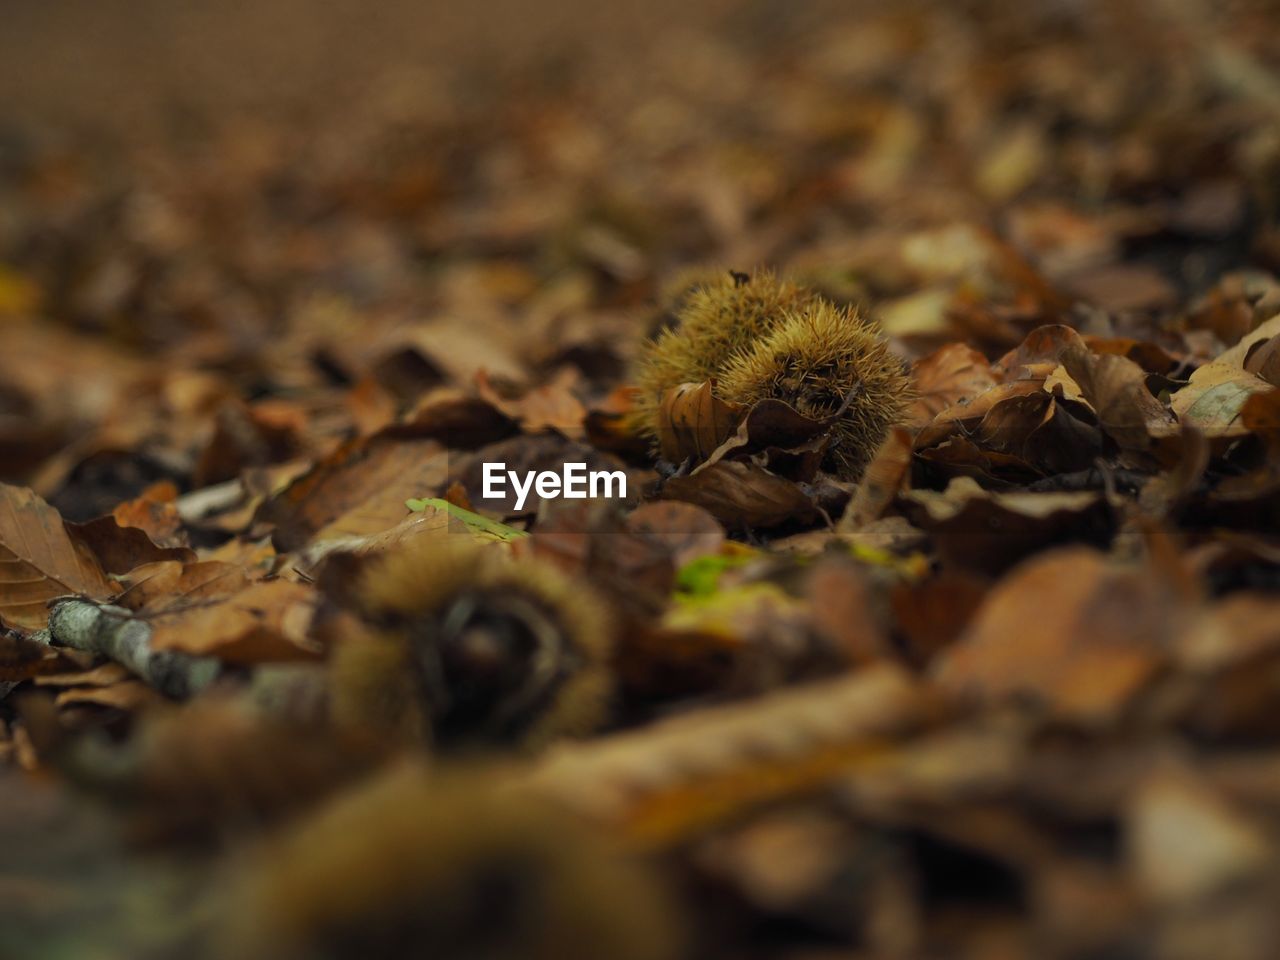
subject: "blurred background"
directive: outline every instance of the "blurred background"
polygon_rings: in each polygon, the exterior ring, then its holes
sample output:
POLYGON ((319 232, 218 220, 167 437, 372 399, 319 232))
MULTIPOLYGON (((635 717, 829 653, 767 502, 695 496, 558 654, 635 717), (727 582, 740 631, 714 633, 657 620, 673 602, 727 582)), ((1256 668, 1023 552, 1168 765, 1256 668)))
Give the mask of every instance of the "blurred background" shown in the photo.
POLYGON ((1240 313, 1197 298, 1239 301, 1280 258, 1275 218, 1280 167, 1280 46, 1273 3, 1195 0, 996 2, 581 2, 453 4, 218 0, 184 5, 138 0, 49 4, 6 0, 0 42, 0 312, 10 347, 0 359, 0 476, 56 498, 87 457, 144 443, 153 464, 84 508, 84 484, 54 502, 80 515, 168 476, 182 489, 232 476, 240 466, 305 456, 353 429, 373 429, 434 384, 463 383, 482 365, 499 380, 539 382, 570 366, 588 403, 620 385, 636 346, 661 322, 652 305, 684 267, 788 269, 832 298, 869 307, 907 358, 960 338, 997 358, 1036 326, 1068 315, 1097 335, 1149 337, 1180 356, 1169 322, 1185 316, 1206 332, 1191 353, 1203 359, 1236 338, 1240 313), (250 426, 255 442, 218 470, 195 470, 227 403, 284 397, 306 416, 250 426), (352 389, 364 407, 335 409, 333 389, 352 389), (163 358, 163 378, 138 362, 163 358))
MULTIPOLYGON (((304 533, 272 545, 259 507, 296 504, 289 482, 335 469, 337 494, 384 494, 398 524, 406 497, 443 495, 447 478, 422 451, 437 442, 386 428, 440 389, 485 390, 484 412, 515 411, 539 457, 619 456, 647 482, 656 476, 646 444, 593 429, 589 413, 621 417, 630 364, 692 267, 783 269, 836 301, 870 310, 904 359, 933 358, 935 409, 979 396, 1032 359, 1044 384, 1059 362, 1050 336, 1022 348, 1028 333, 1049 323, 1128 364, 1148 407, 1280 310, 1280 5, 1269 0, 962 0, 654 0, 443 3, 270 0, 0 0, 0 482, 28 485, 72 522, 127 509, 166 518, 165 546, 268 573, 352 506, 304 517, 304 533)), ((888 624, 849 643, 847 666, 927 677, 979 610, 1014 611, 978 635, 995 690, 980 711, 867 780, 846 770, 826 793, 747 821, 714 822, 675 856, 706 955, 832 960, 854 956, 1274 957, 1277 828, 1274 607, 1280 551, 1249 536, 1277 526, 1274 419, 1237 444, 1236 407, 1207 405, 1218 465, 1191 445, 1129 482, 1160 500, 1140 577, 1080 549, 987 602, 998 578, 1039 548, 1092 535, 1077 513, 1052 500, 1042 515, 981 503, 981 537, 952 531, 953 566, 877 553, 849 576, 811 583, 808 558, 776 576, 804 588, 780 621, 767 605, 726 632, 748 663, 786 657, 795 622, 857 635, 864 606, 888 624), (1082 722, 1067 709, 1008 723, 1036 684, 1102 708, 1082 722), (1174 533, 1204 536, 1197 572, 1167 585, 1174 533), (1205 646, 1173 653, 1174 620, 1196 624, 1205 646), (1209 483, 1249 480, 1212 504, 1209 483), (1223 797, 1262 817, 1258 832, 1223 797)), ((926 498, 960 477, 1034 499, 1081 496, 1105 513, 1100 432, 1074 450, 1047 431, 1025 450, 948 448, 912 478, 926 498)), ((138 703, 72 674, 60 722, 122 732, 138 703)), ((5 707, 0 755, 44 776, 37 724, 5 707)), ((651 713, 697 708, 725 693, 712 673, 641 703, 651 713)), ((14 789, 11 825, 33 849, 61 851, 24 828, 55 805, 14 789)), ((41 921, 45 887, 0 879, 14 914, 41 921)), ((195 821, 218 826, 199 780, 179 761, 170 782, 194 793, 195 821)), ((108 850, 84 900, 95 906, 125 860, 108 850)), ((210 728, 198 716, 161 758, 168 765, 210 728)), ((68 856, 49 867, 58 882, 82 878, 76 833, 68 856)), ((763 699, 793 674, 763 670, 749 693, 763 699)), ((488 457, 489 439, 449 436, 447 445, 488 457)), ((821 528, 796 535, 814 551, 842 536, 821 528)), ((654 686, 689 679, 655 656, 654 686)), ((946 523, 921 508, 912 515, 945 543, 946 523)), ((1105 542, 1136 543, 1108 511, 1105 542)), ((637 594, 634 569, 596 563, 637 594)), ((267 769, 292 750, 263 740, 267 769)), ((149 929, 103 900, 122 928, 149 929)), ((1253 357, 1280 384, 1275 352, 1253 357)), ((228 773, 227 803, 239 813, 240 784, 228 773)), ((1029 437, 1046 407, 1020 412, 1029 437)), ((668 580, 654 609, 677 608, 668 580)))

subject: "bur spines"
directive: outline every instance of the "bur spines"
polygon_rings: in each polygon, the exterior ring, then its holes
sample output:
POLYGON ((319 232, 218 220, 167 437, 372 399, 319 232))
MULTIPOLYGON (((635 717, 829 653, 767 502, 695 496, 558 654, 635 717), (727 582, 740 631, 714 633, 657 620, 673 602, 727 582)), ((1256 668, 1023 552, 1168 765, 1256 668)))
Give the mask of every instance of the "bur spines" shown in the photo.
POLYGON ((699 271, 691 273, 667 293, 669 309, 677 324, 659 333, 646 350, 634 377, 640 392, 635 423, 640 432, 652 437, 657 435, 657 414, 663 392, 683 383, 699 383, 717 376, 726 360, 775 328, 787 311, 797 309, 813 301, 814 294, 762 268, 751 273, 699 271))
MULTIPOLYGON (((333 714, 341 725, 373 725, 414 739, 511 742, 535 747, 555 737, 583 735, 595 729, 607 714, 612 691, 612 623, 606 606, 590 589, 573 583, 557 570, 533 560, 515 560, 491 547, 449 540, 411 544, 386 554, 363 572, 357 591, 360 618, 369 626, 333 650, 333 714), (494 673, 480 676, 479 691, 452 689, 459 678, 449 672, 450 643, 463 643, 468 631, 492 631, 498 640, 515 635, 521 660, 510 664, 494 661, 494 673), (485 693, 484 681, 499 684, 492 703, 464 701, 485 693), (464 714, 445 705, 462 701, 464 714)), ((512 654, 500 642, 494 655, 512 654)))
POLYGON ((836 417, 824 466, 843 479, 857 480, 893 424, 901 421, 912 398, 911 381, 901 360, 894 355, 876 325, 863 318, 853 309, 818 300, 786 313, 781 323, 761 340, 736 352, 721 369, 716 391, 727 402, 749 404, 768 398, 780 399, 815 420, 836 417))
POLYGON ((379 960, 424 955, 450 960, 556 960, 568 956, 609 957, 618 960, 665 960, 674 954, 678 931, 670 905, 653 875, 585 823, 527 793, 505 788, 502 780, 484 771, 432 773, 413 766, 397 769, 335 801, 259 852, 230 883, 226 911, 229 954, 259 960, 269 957, 379 960))

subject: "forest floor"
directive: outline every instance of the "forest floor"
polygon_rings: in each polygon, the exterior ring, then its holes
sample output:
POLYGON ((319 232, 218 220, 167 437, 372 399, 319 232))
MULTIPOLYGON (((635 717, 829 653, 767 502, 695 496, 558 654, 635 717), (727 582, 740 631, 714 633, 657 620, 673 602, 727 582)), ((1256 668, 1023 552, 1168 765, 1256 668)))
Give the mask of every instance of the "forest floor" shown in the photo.
POLYGON ((1097 2, 626 5, 612 16, 566 1, 533 18, 520 4, 494 3, 474 23, 435 4, 312 14, 293 0, 182 11, 138 0, 133 21, 114 6, 22 11, 0 52, 0 370, 0 957, 603 958, 1272 958, 1280 954, 1280 73, 1280 9, 1265 0, 1097 2), (655 338, 692 336, 696 315, 778 283, 802 305, 866 329, 888 364, 844 380, 838 356, 803 382, 834 380, 842 405, 811 408, 782 374, 753 393, 727 362, 651 390, 655 338), (485 463, 523 472, 576 464, 626 475, 624 499, 486 496, 485 463), (875 401, 889 424, 849 427, 875 401))

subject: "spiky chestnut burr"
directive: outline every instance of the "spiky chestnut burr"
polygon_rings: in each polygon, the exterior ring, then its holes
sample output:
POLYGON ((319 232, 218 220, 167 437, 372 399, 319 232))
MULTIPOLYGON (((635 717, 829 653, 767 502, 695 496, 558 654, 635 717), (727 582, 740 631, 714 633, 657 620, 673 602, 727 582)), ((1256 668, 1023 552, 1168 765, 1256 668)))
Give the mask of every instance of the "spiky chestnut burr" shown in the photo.
POLYGON ((556 569, 532 560, 513 560, 498 549, 451 538, 407 544, 375 560, 361 574, 354 593, 357 614, 365 627, 336 642, 331 653, 330 709, 339 726, 379 729, 406 739, 428 741, 441 748, 477 745, 539 745, 554 738, 591 732, 606 717, 612 686, 612 630, 608 610, 587 586, 570 581, 556 569))
POLYGON ((903 362, 892 353, 877 327, 850 308, 836 306, 824 301, 815 301, 786 312, 781 324, 756 342, 739 350, 720 368, 716 391, 726 401, 748 405, 767 398, 780 399, 812 419, 834 418, 831 441, 823 467, 842 479, 857 480, 893 424, 902 420, 912 397, 911 380, 903 362))
POLYGON ((652 438, 658 435, 657 417, 664 392, 684 383, 699 383, 717 376, 724 363, 778 326, 787 311, 801 308, 813 301, 815 295, 767 270, 757 270, 749 274, 734 271, 714 272, 702 269, 682 276, 665 292, 666 308, 676 323, 651 340, 637 364, 633 379, 640 392, 632 425, 639 432, 652 438))
POLYGON ((525 793, 511 790, 481 770, 439 775, 408 766, 345 795, 240 866, 225 888, 227 955, 257 960, 386 960, 422 956, 448 960, 558 960, 567 956, 615 960, 666 960, 675 954, 678 932, 671 905, 643 863, 625 854, 584 822, 525 793))

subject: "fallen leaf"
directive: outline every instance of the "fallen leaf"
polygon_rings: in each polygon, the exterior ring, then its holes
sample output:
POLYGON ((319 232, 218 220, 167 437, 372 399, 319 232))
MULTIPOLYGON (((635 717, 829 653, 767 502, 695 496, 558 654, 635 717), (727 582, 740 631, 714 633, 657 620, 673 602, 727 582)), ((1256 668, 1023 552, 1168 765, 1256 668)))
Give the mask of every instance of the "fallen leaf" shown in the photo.
POLYGON ((701 506, 729 529, 741 526, 773 527, 788 521, 805 522, 818 514, 812 499, 796 484, 765 469, 743 461, 720 460, 688 475, 669 478, 662 487, 661 496, 701 506))
POLYGON ((107 515, 83 524, 68 523, 67 528, 75 538, 89 547, 107 573, 119 575, 124 574, 144 564, 168 560, 183 562, 196 561, 195 551, 185 547, 161 547, 140 527, 121 525, 114 515, 107 515))
POLYGON ((996 385, 998 381, 985 356, 965 343, 951 343, 914 363, 913 372, 917 396, 907 416, 911 423, 922 426, 928 423, 943 409, 966 403, 996 385))
POLYGON ((384 434, 368 439, 356 439, 344 445, 259 508, 255 521, 273 525, 273 542, 279 551, 295 550, 313 539, 333 539, 345 536, 362 536, 392 527, 405 517, 405 501, 411 497, 433 494, 447 480, 450 453, 434 439, 396 440, 384 434))
POLYGON ((1192 774, 1165 773, 1152 776, 1141 787, 1126 809, 1125 823, 1130 868, 1136 883, 1144 895, 1158 904, 1175 906, 1199 899, 1264 868, 1272 861, 1272 850, 1266 834, 1192 774))
POLYGON ((1124 450, 1143 452, 1149 450, 1155 442, 1171 437, 1177 432, 1176 417, 1147 390, 1145 373, 1138 365, 1121 356, 1093 354, 1083 344, 1066 349, 1062 354, 1061 361, 1066 370, 1079 386, 1084 399, 1097 415, 1100 427, 1124 450))
POLYGON ((854 533, 880 518, 909 481, 912 443, 908 431, 902 428, 893 428, 870 461, 838 525, 839 530, 844 533, 854 533))
POLYGON ((318 598, 313 587, 284 580, 254 582, 231 594, 207 599, 197 599, 193 593, 166 598, 138 610, 136 614, 152 625, 151 646, 157 651, 172 650, 194 655, 214 655, 231 662, 287 661, 314 657, 318 651, 309 637, 309 628, 318 598))
POLYGON ((659 446, 662 457, 673 463, 680 463, 690 458, 697 462, 705 460, 725 441, 730 438, 738 425, 742 412, 740 407, 725 402, 714 396, 713 382, 708 381, 698 384, 683 384, 664 393, 658 414, 659 446))
POLYGON ((15 626, 34 630, 45 626, 48 616, 47 601, 59 595, 78 594, 93 598, 105 598, 115 590, 90 548, 70 534, 58 512, 28 489, 0 484, 0 619, 15 626))
POLYGON ((998 574, 1039 550, 1071 542, 1106 543, 1115 526, 1110 509, 1100 494, 1092 492, 988 492, 967 476, 952 480, 944 492, 918 490, 906 495, 904 500, 923 508, 907 512, 917 526, 931 534, 941 558, 950 568, 998 574))
POLYGON ((499 394, 485 371, 480 371, 475 378, 479 395, 496 409, 520 424, 523 430, 530 432, 553 429, 573 439, 581 439, 585 434, 584 426, 587 410, 571 390, 578 377, 572 368, 566 368, 565 372, 545 385, 525 391, 516 398, 508 398, 499 394))
POLYGON ((1114 722, 1167 659, 1169 638, 1175 634, 1186 618, 1177 594, 1146 570, 1114 566, 1104 555, 1087 548, 1074 547, 1051 551, 1025 562, 992 588, 964 635, 935 663, 935 676, 946 690, 985 702, 1031 698, 1054 715, 1091 727, 1114 722))
POLYGON ((251 580, 241 566, 215 561, 185 563, 169 560, 141 566, 122 579, 124 589, 116 599, 118 605, 137 611, 149 608, 154 609, 165 603, 176 602, 194 603, 208 601, 235 593, 247 586, 251 580))
POLYGON ((625 522, 628 530, 660 543, 670 551, 673 564, 680 568, 701 557, 716 554, 725 541, 725 529, 709 512, 690 504, 673 501, 660 501, 643 504, 628 515, 625 522))

